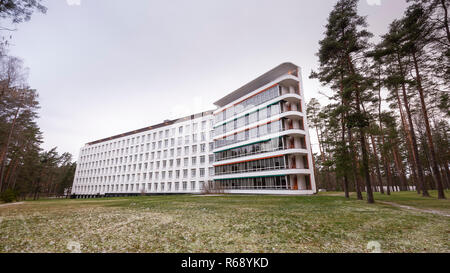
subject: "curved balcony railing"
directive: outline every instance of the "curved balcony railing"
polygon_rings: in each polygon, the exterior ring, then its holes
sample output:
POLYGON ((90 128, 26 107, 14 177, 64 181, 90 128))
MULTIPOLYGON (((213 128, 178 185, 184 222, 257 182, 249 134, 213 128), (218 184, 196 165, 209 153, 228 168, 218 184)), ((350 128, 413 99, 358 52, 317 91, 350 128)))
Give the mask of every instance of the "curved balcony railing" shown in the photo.
POLYGON ((225 175, 241 173, 247 173, 265 171, 275 170, 279 170, 290 169, 286 167, 288 166, 280 165, 281 166, 276 166, 256 167, 243 169, 231 170, 229 170, 221 172, 217 172, 217 168, 215 174, 215 175, 219 176, 221 175, 225 175))
POLYGON ((253 155, 282 151, 290 149, 306 149, 305 141, 300 142, 300 147, 296 147, 296 144, 292 141, 287 142, 283 137, 279 137, 281 138, 276 138, 263 142, 251 144, 227 150, 215 153, 215 162, 219 162, 236 158, 245 157, 253 155))
POLYGON ((279 85, 275 85, 251 97, 246 99, 239 103, 234 105, 219 113, 215 114, 215 121, 218 122, 228 119, 235 115, 243 112, 251 108, 261 104, 275 98, 280 95, 279 85))
POLYGON ((228 156, 222 157, 221 157, 215 160, 217 162, 219 162, 231 159, 248 156, 260 154, 285 150, 290 149, 286 146, 283 146, 279 147, 268 149, 254 150, 240 153, 240 152, 228 156))
POLYGON ((235 134, 230 135, 225 138, 216 140, 215 143, 215 149, 219 148, 234 144, 236 143, 245 141, 262 136, 283 131, 283 122, 278 120, 260 126, 245 130, 235 134))

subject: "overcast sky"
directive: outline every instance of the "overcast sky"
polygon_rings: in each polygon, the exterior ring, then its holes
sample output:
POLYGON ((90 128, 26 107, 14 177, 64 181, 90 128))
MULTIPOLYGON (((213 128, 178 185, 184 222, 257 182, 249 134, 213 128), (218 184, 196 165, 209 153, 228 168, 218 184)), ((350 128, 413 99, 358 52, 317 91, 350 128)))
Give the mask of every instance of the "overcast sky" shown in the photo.
MULTIPOLYGON (((44 136, 44 150, 56 146, 59 152, 70 152, 77 158, 79 149, 87 142, 155 124, 170 119, 215 108, 212 103, 283 62, 290 61, 302 67, 306 101, 314 97, 324 101, 318 90, 324 90, 317 81, 308 79, 311 70, 317 67, 316 53, 328 15, 336 1, 332 0, 148 0, 46 0, 45 5, 49 8, 46 15, 35 13, 30 22, 19 24, 13 35, 11 54, 23 58, 29 70, 29 85, 39 91, 41 107, 39 123, 44 136)), ((383 34, 392 20, 401 16, 406 5, 404 0, 361 0, 359 9, 361 15, 367 15, 371 31, 376 35, 383 34)))

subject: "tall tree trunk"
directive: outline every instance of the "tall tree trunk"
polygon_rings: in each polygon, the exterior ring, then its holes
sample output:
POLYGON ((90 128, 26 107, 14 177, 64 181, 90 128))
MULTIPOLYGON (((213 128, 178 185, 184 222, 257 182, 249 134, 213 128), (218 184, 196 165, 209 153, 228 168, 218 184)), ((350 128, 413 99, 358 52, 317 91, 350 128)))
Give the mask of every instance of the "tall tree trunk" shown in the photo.
POLYGON ((343 187, 345 195, 346 198, 350 198, 349 194, 348 183, 348 179, 347 175, 344 175, 343 180, 343 187))
MULTIPOLYGON (((316 127, 316 133, 318 137, 319 147, 319 148, 321 155, 322 162, 325 163, 326 159, 324 151, 323 143, 322 132, 318 130, 317 125, 316 127)), ((329 168, 328 166, 325 174, 325 187, 328 191, 329 190, 330 182, 329 172, 329 168)))
POLYGON ((397 87, 395 89, 395 93, 397 100, 400 115, 401 119, 401 127, 403 132, 406 137, 407 146, 408 158, 411 164, 411 172, 415 186, 419 194, 419 188, 423 188, 420 186, 418 186, 419 181, 418 180, 416 170, 416 165, 415 156, 413 152, 412 151, 413 149, 411 132, 407 123, 406 122, 405 115, 404 115, 402 102, 401 102, 397 87))
POLYGON ((436 184, 438 191, 438 199, 446 199, 442 183, 441 175, 440 174, 436 159, 436 155, 429 122, 428 114, 425 102, 423 89, 422 86, 421 78, 418 65, 417 57, 415 52, 412 53, 413 57, 414 65, 416 76, 417 87, 419 92, 420 100, 426 129, 426 133, 431 156, 431 162, 434 175, 436 180, 436 184))
POLYGON ((390 192, 390 187, 392 180, 390 169, 389 165, 385 156, 383 156, 383 166, 385 170, 386 174, 386 183, 387 185, 386 190, 386 194, 389 195, 390 195, 391 191, 390 192))
POLYGON ((365 178, 368 203, 374 203, 374 200, 372 188, 370 179, 369 168, 369 163, 367 150, 366 145, 365 137, 365 133, 363 128, 360 128, 360 141, 361 145, 362 155, 363 170, 365 178))
MULTIPOLYGON (((379 149, 382 151, 381 154, 385 171, 386 175, 386 182, 387 186, 386 191, 387 195, 390 195, 390 191, 391 177, 390 169, 388 166, 388 162, 386 154, 384 151, 385 143, 384 131, 383 129, 381 113, 381 106, 382 102, 381 93, 381 83, 378 89, 378 113, 379 127, 382 143, 382 145, 383 149, 379 149)), ((381 81, 381 76, 379 76, 379 81, 381 81)))
POLYGON ((21 107, 17 107, 14 118, 13 120, 9 131, 7 140, 0 154, 0 164, 1 162, 0 170, 1 168, 0 175, 0 193, 2 190, 4 178, 4 177, 6 158, 11 140, 13 132, 15 128, 15 124, 21 107))
MULTIPOLYGON (((409 133, 408 135, 411 141, 412 146, 413 150, 413 155, 415 163, 416 171, 417 169, 418 182, 420 189, 419 189, 424 197, 428 197, 430 196, 428 192, 426 184, 424 179, 424 175, 423 166, 420 160, 416 135, 415 136, 414 126, 410 109, 409 104, 405 83, 402 81, 402 87, 403 99, 407 117, 409 125, 409 133)), ((397 59, 399 66, 401 77, 405 77, 403 66, 399 53, 397 53, 397 59)))
POLYGON ((357 195, 357 199, 359 200, 363 200, 363 198, 361 190, 361 186, 360 177, 358 173, 359 168, 358 165, 358 161, 354 147, 352 144, 353 142, 353 138, 352 133, 350 129, 347 130, 347 131, 349 143, 350 153, 353 160, 352 163, 352 170, 354 178, 355 188, 357 195))
MULTIPOLYGON (((393 165, 395 166, 389 166, 391 169, 391 173, 393 174, 392 177, 393 177, 391 187, 391 191, 395 192, 396 190, 397 192, 396 185, 398 183, 394 182, 397 181, 396 176, 395 170, 397 170, 398 173, 398 171, 395 164, 393 165)), ((394 162, 395 163, 395 159, 394 162)))
POLYGON ((377 152, 376 146, 373 135, 370 135, 372 146, 373 151, 374 155, 376 172, 379 186, 380 187, 380 191, 383 195, 384 193, 384 191, 383 186, 381 173, 380 169, 379 160, 377 152))
POLYGON ((444 165, 443 167, 446 173, 447 181, 447 186, 446 184, 447 189, 450 189, 450 172, 449 167, 450 163, 448 161, 444 161, 444 165))
POLYGON ((10 183, 12 179, 11 179, 15 174, 15 172, 17 168, 19 163, 17 159, 14 159, 10 164, 4 180, 5 181, 7 186, 6 188, 12 188, 13 190, 13 187, 10 187, 10 183))
MULTIPOLYGON (((343 112, 341 115, 341 140, 343 147, 347 153, 346 141, 345 136, 346 130, 345 121, 345 117, 346 113, 343 112)), ((348 181, 347 170, 345 170, 344 175, 344 186, 345 196, 346 198, 350 198, 349 191, 349 185, 348 181)), ((344 97, 343 90, 343 74, 341 70, 340 79, 340 88, 341 102, 342 106, 346 106, 346 101, 344 97)), ((342 63, 341 66, 342 68, 342 63)))
POLYGON ((392 152, 393 152, 394 162, 399 176, 400 182, 400 187, 402 190, 406 189, 407 184, 406 179, 406 177, 404 167, 399 154, 397 147, 393 147, 392 152))
POLYGON ((441 4, 444 12, 444 18, 443 23, 444 21, 444 27, 446 31, 447 41, 448 39, 449 45, 450 43, 450 31, 448 17, 449 19, 448 8, 446 5, 445 0, 441 0, 441 4))
MULTIPOLYGON (((363 172, 364 174, 367 193, 367 199, 368 203, 374 203, 374 199, 373 194, 370 178, 369 169, 369 162, 367 150, 366 145, 365 131, 363 127, 359 127, 359 139, 361 147, 362 158, 363 172)), ((360 92, 358 86, 356 86, 355 91, 355 102, 357 107, 357 112, 361 117, 361 109, 360 92)), ((353 76, 356 76, 356 72, 353 65, 350 55, 347 55, 347 59, 350 70, 353 76)))

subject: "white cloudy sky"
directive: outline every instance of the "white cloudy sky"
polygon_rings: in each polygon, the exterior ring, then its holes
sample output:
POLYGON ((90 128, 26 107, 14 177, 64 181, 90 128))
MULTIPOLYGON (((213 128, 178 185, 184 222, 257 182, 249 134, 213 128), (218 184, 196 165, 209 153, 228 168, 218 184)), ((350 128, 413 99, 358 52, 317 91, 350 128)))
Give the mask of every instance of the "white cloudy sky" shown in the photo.
MULTIPOLYGON (((69 151, 77 158, 79 148, 87 142, 143 127, 195 112, 214 109, 213 102, 251 80, 283 62, 290 61, 302 67, 306 100, 315 97, 325 101, 317 91, 324 90, 316 81, 308 79, 309 72, 317 66, 316 50, 329 12, 336 0, 169 0, 46 0, 45 4, 48 8, 47 14, 35 14, 30 22, 20 24, 13 36, 11 54, 23 57, 26 66, 30 68, 29 84, 40 93, 41 106, 39 124, 44 134, 44 149, 57 146, 59 152, 69 151)), ((360 13, 367 16, 371 31, 378 35, 382 34, 392 20, 401 16, 406 5, 404 0, 361 0, 360 13)))

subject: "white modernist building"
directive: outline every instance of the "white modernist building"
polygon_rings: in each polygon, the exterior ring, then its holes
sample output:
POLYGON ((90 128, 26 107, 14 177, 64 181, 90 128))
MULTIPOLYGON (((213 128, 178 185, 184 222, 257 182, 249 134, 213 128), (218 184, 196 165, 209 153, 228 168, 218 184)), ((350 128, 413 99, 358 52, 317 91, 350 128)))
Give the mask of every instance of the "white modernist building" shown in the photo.
POLYGON ((213 144, 210 140, 212 136, 212 111, 198 114, 171 121, 115 136, 88 143, 81 148, 71 193, 76 196, 111 196, 159 193, 198 193, 211 178, 213 170, 212 166, 213 158, 213 144))
POLYGON ((215 160, 214 164, 215 170, 214 181, 230 193, 296 194, 312 194, 316 191, 314 179, 313 165, 309 135, 299 68, 291 63, 284 63, 214 103, 220 108, 214 112, 215 120, 214 128, 215 160))
POLYGON ((161 194, 200 193, 206 188, 220 189, 227 193, 272 194, 312 194, 316 192, 312 156, 299 67, 291 63, 284 63, 216 102, 217 109, 148 127, 88 143, 80 151, 72 192, 73 197, 138 195, 139 194, 161 194))

